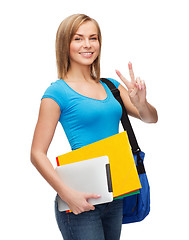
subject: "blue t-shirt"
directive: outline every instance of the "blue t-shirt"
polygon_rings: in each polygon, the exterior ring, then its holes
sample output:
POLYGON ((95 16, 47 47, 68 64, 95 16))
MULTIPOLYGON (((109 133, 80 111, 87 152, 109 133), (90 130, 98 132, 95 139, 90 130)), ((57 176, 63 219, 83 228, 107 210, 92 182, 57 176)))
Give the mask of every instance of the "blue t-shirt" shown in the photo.
MULTIPOLYGON (((44 94, 42 98, 50 98, 54 100, 60 106, 61 114, 59 120, 64 130, 69 142, 72 149, 73 150, 111 136, 117 134, 119 131, 119 123, 121 118, 122 112, 122 108, 118 101, 114 97, 107 85, 101 81, 100 82, 106 90, 107 96, 105 100, 99 100, 87 97, 78 93, 74 90, 63 80, 59 79, 51 84, 47 89, 44 94)), ((109 80, 113 82, 117 88, 120 84, 118 81, 109 78, 109 80)))

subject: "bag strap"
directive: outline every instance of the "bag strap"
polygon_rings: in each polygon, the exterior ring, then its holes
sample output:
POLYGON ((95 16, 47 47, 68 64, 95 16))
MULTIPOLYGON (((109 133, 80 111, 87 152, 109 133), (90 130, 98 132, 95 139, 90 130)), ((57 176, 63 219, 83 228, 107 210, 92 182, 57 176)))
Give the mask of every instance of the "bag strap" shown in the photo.
POLYGON ((137 169, 139 174, 144 173, 145 173, 143 162, 139 154, 139 153, 141 150, 139 146, 136 138, 132 127, 130 121, 125 107, 123 102, 121 98, 119 89, 115 87, 115 85, 109 80, 105 78, 101 78, 100 80, 106 84, 109 88, 116 99, 121 105, 122 107, 122 113, 121 122, 125 131, 127 131, 128 136, 131 147, 133 154, 137 154, 137 169))
POLYGON ((131 145, 132 151, 133 153, 137 153, 137 152, 141 151, 137 141, 132 127, 130 121, 125 107, 121 98, 119 89, 115 87, 115 86, 110 80, 103 78, 101 78, 101 81, 107 84, 107 85, 110 89, 112 93, 119 103, 121 104, 122 108, 122 113, 121 122, 125 131, 127 131, 128 137, 131 145))

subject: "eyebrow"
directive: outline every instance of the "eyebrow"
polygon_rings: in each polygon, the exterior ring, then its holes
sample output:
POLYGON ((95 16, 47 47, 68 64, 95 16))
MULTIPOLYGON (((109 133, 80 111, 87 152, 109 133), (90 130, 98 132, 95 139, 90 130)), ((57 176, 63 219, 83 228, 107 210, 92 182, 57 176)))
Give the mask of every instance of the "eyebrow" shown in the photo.
MULTIPOLYGON (((90 37, 94 36, 98 36, 98 34, 91 34, 90 37)), ((74 35, 83 36, 82 34, 75 33, 77 34, 74 35)))

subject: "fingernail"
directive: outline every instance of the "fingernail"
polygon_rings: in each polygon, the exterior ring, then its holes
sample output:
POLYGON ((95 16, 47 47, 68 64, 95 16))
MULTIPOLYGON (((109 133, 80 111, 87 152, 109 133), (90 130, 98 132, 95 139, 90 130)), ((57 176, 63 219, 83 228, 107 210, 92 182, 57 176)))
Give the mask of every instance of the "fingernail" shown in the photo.
POLYGON ((130 61, 128 64, 129 69, 131 70, 132 68, 132 63, 130 61))

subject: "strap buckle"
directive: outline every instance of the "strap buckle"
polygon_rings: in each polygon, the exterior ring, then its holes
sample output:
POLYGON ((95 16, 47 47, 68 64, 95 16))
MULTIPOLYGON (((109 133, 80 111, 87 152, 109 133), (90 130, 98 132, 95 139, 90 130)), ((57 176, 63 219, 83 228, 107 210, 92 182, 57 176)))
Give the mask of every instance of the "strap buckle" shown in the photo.
POLYGON ((132 149, 133 154, 137 154, 142 150, 139 148, 135 150, 132 149))

